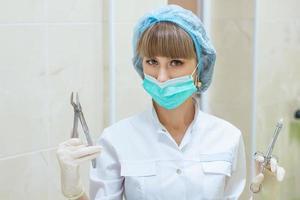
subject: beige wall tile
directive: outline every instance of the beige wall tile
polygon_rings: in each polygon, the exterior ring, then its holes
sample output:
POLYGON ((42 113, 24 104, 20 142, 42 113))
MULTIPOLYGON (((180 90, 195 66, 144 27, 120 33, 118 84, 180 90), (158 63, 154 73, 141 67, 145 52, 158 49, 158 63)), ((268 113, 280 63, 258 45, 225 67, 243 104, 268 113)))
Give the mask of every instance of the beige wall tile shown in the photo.
POLYGON ((225 0, 227 1, 219 0, 214 0, 212 1, 211 2, 211 10, 212 18, 221 19, 253 19, 254 17, 254 1, 250 0, 242 0, 244 1, 238 0, 225 0))
POLYGON ((300 51, 299 42, 299 21, 297 16, 300 12, 296 12, 296 8, 299 7, 300 3, 296 1, 289 1, 285 2, 278 2, 272 5, 271 9, 267 7, 266 2, 259 3, 260 9, 258 15, 262 16, 258 21, 259 38, 258 47, 259 51, 257 73, 257 112, 256 117, 257 121, 256 133, 257 149, 266 150, 274 131, 276 122, 282 117, 284 120, 284 128, 280 134, 276 145, 274 149, 274 155, 278 156, 279 162, 287 171, 285 179, 280 185, 276 184, 266 185, 264 192, 258 197, 266 199, 297 199, 300 195, 298 184, 300 182, 299 169, 298 171, 299 162, 295 157, 299 157, 300 147, 299 143, 292 138, 290 132, 290 124, 293 119, 293 114, 300 105, 297 105, 297 100, 300 96, 300 86, 299 82, 300 66, 299 68, 300 60, 299 55, 300 51))
POLYGON ((102 90, 103 86, 102 79, 102 57, 101 26, 97 25, 85 25, 81 26, 49 26, 49 73, 49 103, 51 115, 50 118, 50 146, 55 145, 60 141, 62 141, 69 137, 70 131, 72 127, 73 115, 73 109, 70 103, 70 95, 72 91, 78 91, 80 99, 89 128, 95 138, 99 136, 102 130, 102 90))
POLYGON ((96 0, 87 0, 83 1, 73 0, 49 0, 51 1, 47 1, 47 5, 48 19, 49 22, 99 22, 103 21, 102 16, 102 11, 103 5, 102 1, 96 0))
POLYGON ((6 23, 33 22, 41 22, 45 20, 44 9, 44 1, 28 0, 24 1, 12 0, 6 1, 2 0, 1 2, 0 0, 0 23, 6 23))
POLYGON ((22 26, 15 27, 13 26, 2 26, 0 29, 0 59, 0 82, 1 88, 0 111, 0 117, 2 121, 1 129, 2 137, 0 144, 0 148, 1 156, 16 155, 14 154, 36 150, 47 146, 47 133, 45 130, 48 121, 44 118, 48 115, 45 105, 46 101, 46 96, 47 80, 45 76, 44 53, 44 43, 43 38, 44 28, 37 26, 30 27, 22 26), (28 140, 28 138, 35 138, 35 140, 28 140))
POLYGON ((292 19, 296 19, 300 17, 299 8, 299 4, 300 2, 297 0, 284 0, 286 1, 277 0, 271 1, 273 0, 265 0, 263 1, 259 1, 258 4, 258 10, 259 18, 262 20, 277 20, 292 19))
POLYGON ((29 199, 34 200, 47 199, 47 191, 48 189, 47 184, 49 180, 48 167, 48 158, 42 153, 34 153, 29 155, 17 157, 13 159, 1 160, 0 163, 1 178, 0 180, 1 184, 0 193, 0 199, 12 200, 19 199, 29 199))
POLYGON ((134 22, 136 21, 145 14, 150 11, 156 8, 167 4, 167 0, 157 0, 145 1, 129 0, 125 1, 121 0, 115 0, 115 7, 114 11, 115 13, 114 20, 117 22, 134 22))
MULTIPOLYGON (((48 2, 50 5, 38 3, 47 1, 40 1, 26 5, 23 12, 13 13, 19 9, 13 9, 8 2, 5 9, 9 9, 10 13, 2 12, 0 18, 0 80, 1 86, 0 117, 5 123, 1 125, 0 160, 1 176, 2 186, 0 193, 0 199, 29 199, 33 200, 60 199, 66 199, 61 195, 59 167, 55 155, 55 148, 48 153, 47 147, 55 147, 69 137, 73 119, 73 110, 70 104, 70 91, 78 91, 88 125, 94 139, 98 138, 103 129, 102 102, 102 51, 102 14, 96 1, 84 3, 80 2, 66 3, 64 9, 57 7, 59 2, 48 2), (49 22, 64 22, 57 24, 42 23, 36 24, 30 22, 43 22, 47 21, 37 12, 41 5, 49 10, 41 10, 42 15, 46 16, 49 11, 49 22), (22 25, 18 17, 24 20, 22 25), (80 22, 89 22, 84 24, 80 22)), ((85 163, 81 168, 82 179, 88 192, 88 171, 89 163, 85 163)))

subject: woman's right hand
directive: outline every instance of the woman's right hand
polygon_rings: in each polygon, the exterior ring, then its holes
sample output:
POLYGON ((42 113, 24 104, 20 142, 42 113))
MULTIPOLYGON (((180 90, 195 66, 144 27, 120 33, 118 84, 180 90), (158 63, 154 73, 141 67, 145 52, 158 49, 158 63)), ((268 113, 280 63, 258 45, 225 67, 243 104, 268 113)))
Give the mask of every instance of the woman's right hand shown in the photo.
POLYGON ((72 138, 60 144, 56 153, 60 166, 61 170, 61 183, 62 191, 65 197, 69 199, 77 199, 84 194, 84 190, 80 178, 79 172, 79 168, 80 164, 84 162, 89 161, 97 157, 101 152, 101 146, 88 146, 84 144, 80 138, 72 138))

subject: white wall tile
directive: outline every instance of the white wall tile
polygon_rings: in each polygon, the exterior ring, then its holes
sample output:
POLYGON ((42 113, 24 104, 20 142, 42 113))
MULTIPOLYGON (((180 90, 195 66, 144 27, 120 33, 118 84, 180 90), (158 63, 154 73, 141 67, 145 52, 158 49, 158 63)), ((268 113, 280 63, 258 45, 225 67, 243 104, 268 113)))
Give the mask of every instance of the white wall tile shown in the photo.
POLYGON ((49 84, 50 88, 49 93, 51 118, 50 122, 51 126, 50 145, 56 145, 58 141, 62 141, 69 137, 70 131, 72 127, 73 115, 73 109, 70 103, 70 97, 71 91, 78 92, 85 116, 91 132, 95 137, 99 135, 102 129, 102 82, 101 78, 102 60, 101 26, 97 25, 84 25, 80 26, 49 26, 49 84))
POLYGON ((49 161, 47 157, 44 153, 35 153, 26 156, 22 156, 12 159, 1 160, 0 163, 1 178, 0 180, 1 184, 0 193, 0 199, 12 200, 19 199, 29 199, 34 200, 47 199, 47 191, 48 189, 47 184, 49 180, 48 167, 48 163, 49 161))
MULTIPOLYGON (((129 0, 125 1, 121 0, 114 0, 114 6, 115 4, 114 11, 114 20, 117 22, 134 22, 147 13, 154 9, 167 4, 167 0, 157 0, 145 1, 129 0)), ((104 0, 104 4, 108 9, 109 4, 108 0, 104 0)), ((104 20, 107 21, 108 19, 108 14, 104 13, 104 20)), ((108 10, 103 11, 108 13, 108 10)))
POLYGON ((47 0, 47 5, 48 21, 51 22, 99 22, 103 21, 103 15, 102 17, 103 9, 103 5, 102 0, 87 0, 83 1, 79 0, 47 0))
POLYGON ((35 150, 47 147, 47 122, 48 113, 47 106, 47 80, 44 60, 45 56, 44 33, 44 28, 39 26, 25 27, 27 26, 2 26, 0 29, 0 59, 0 85, 1 89, 0 110, 0 117, 3 123, 0 129, 3 134, 2 139, 0 142, 1 156, 6 156, 35 150))
POLYGON ((1 0, 0 3, 0 23, 15 23, 42 22, 45 20, 44 9, 44 2, 46 1, 40 0, 26 0, 22 1, 16 0, 8 0, 10 1, 1 0))

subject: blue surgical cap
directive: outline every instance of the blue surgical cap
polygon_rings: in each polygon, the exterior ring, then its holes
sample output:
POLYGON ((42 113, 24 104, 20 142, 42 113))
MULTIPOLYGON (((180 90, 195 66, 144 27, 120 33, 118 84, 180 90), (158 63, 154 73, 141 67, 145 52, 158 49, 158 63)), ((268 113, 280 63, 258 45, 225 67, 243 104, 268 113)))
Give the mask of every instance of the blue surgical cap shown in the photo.
POLYGON ((200 80, 202 84, 198 91, 199 92, 204 92, 208 88, 210 84, 212 79, 213 69, 216 57, 216 52, 210 40, 206 34, 206 32, 200 19, 194 14, 189 10, 187 10, 177 5, 166 5, 155 10, 145 15, 139 20, 134 28, 133 38, 132 42, 133 50, 133 56, 132 61, 135 69, 142 78, 144 78, 142 63, 142 59, 136 50, 139 41, 144 31, 155 24, 159 22, 170 22, 174 23, 180 27, 187 32, 192 39, 194 43, 195 48, 198 62, 198 75, 200 80))

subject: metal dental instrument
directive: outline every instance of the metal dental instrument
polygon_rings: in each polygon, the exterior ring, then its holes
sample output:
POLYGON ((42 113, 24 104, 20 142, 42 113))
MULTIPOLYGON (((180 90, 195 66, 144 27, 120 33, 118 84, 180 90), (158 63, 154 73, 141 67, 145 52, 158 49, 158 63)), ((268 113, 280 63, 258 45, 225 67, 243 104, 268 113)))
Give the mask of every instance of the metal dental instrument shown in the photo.
MULTIPOLYGON (((272 154, 273 150, 279 134, 283 126, 283 119, 281 119, 277 122, 276 126, 271 142, 268 147, 266 154, 264 154, 260 152, 257 152, 253 155, 255 156, 259 154, 260 155, 264 157, 264 161, 260 170, 260 173, 264 173, 264 172, 268 165, 269 167, 270 165, 270 163, 272 156, 273 158, 272 154)), ((256 193, 260 192, 262 185, 261 183, 257 189, 254 189, 253 184, 251 182, 250 189, 253 193, 256 193)))
MULTIPOLYGON (((83 114, 81 105, 79 101, 79 97, 77 91, 76 94, 76 103, 74 102, 73 93, 72 91, 70 102, 74 109, 74 114, 73 129, 71 134, 71 138, 77 138, 79 137, 78 130, 78 119, 80 120, 82 128, 86 138, 88 145, 88 146, 92 146, 93 144, 92 140, 90 136, 89 130, 87 125, 83 114)), ((93 168, 97 167, 96 166, 96 159, 91 160, 93 168)))

